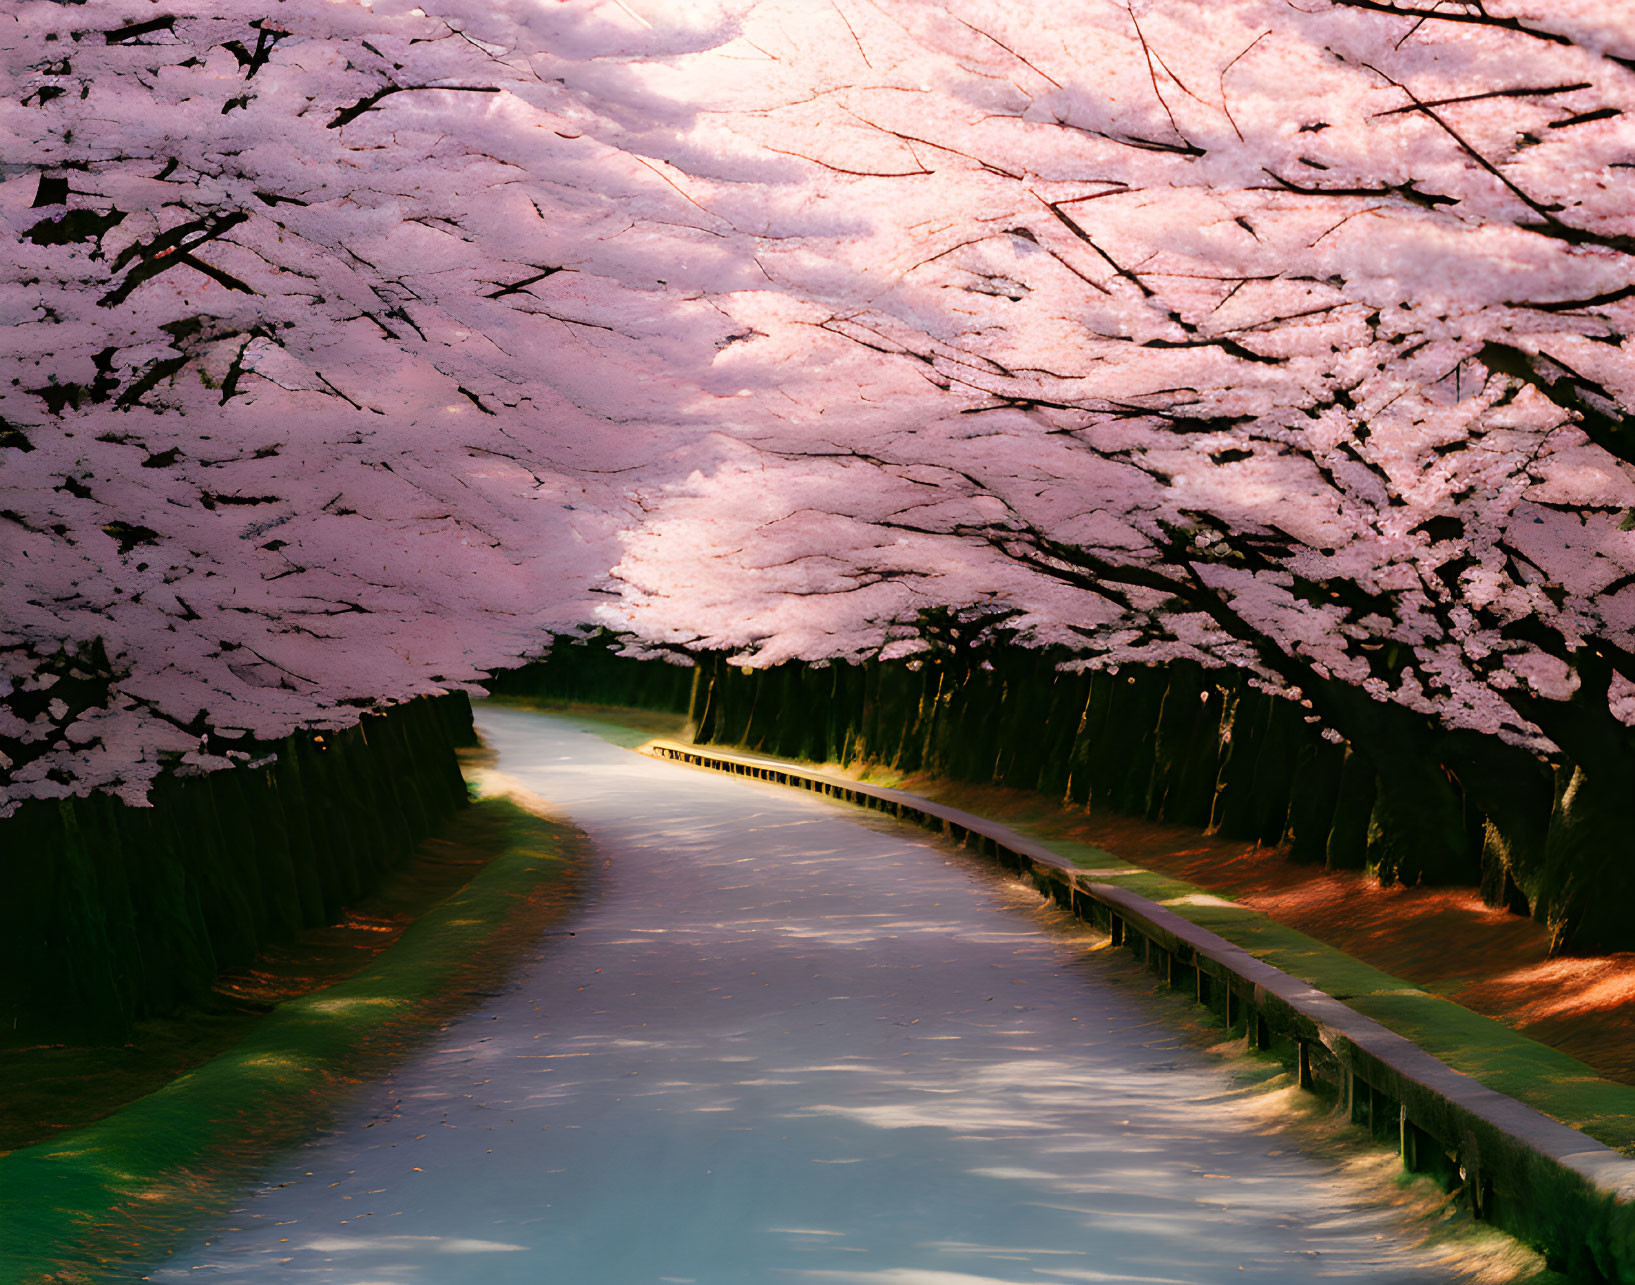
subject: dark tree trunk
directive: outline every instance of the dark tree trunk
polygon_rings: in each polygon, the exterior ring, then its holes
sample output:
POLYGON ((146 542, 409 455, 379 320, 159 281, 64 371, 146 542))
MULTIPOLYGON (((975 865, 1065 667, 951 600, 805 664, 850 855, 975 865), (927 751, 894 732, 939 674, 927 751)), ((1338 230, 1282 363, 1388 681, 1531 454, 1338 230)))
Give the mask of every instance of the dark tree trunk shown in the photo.
POLYGON ((1339 798, 1346 753, 1344 745, 1319 738, 1302 745, 1297 755, 1285 838, 1291 860, 1307 863, 1321 863, 1326 860, 1328 843, 1339 798))
POLYGON ((1443 750, 1463 789, 1470 811, 1480 821, 1481 891, 1485 903, 1527 915, 1539 900, 1546 859, 1545 846, 1554 800, 1554 775, 1549 765, 1526 750, 1504 744, 1493 737, 1464 731, 1447 734, 1443 750))
POLYGON ((1088 686, 1085 676, 1079 673, 1055 673, 1051 683, 1051 695, 1043 741, 1042 762, 1036 787, 1040 793, 1059 800, 1067 798, 1074 745, 1080 728, 1088 686))
POLYGON ((1143 668, 1120 674, 1111 733, 1116 742, 1114 754, 1121 767, 1114 775, 1108 803, 1116 812, 1137 815, 1144 814, 1156 759, 1159 719, 1166 685, 1161 671, 1143 668))
POLYGON ((1631 835, 1635 833, 1635 791, 1627 765, 1621 770, 1599 770, 1574 765, 1557 768, 1557 792, 1545 847, 1545 868, 1538 899, 1551 935, 1551 954, 1603 949, 1628 949, 1635 944, 1635 927, 1631 923, 1631 911, 1635 904, 1635 853, 1631 847, 1631 835))
POLYGON ((1258 689, 1240 686, 1225 703, 1219 735, 1221 749, 1209 830, 1240 839, 1257 837, 1258 821, 1253 795, 1254 770, 1266 728, 1269 698, 1258 689))
POLYGON ((1336 802, 1325 850, 1325 864, 1330 869, 1363 869, 1366 863, 1369 819, 1372 813, 1377 789, 1377 776, 1371 759, 1351 745, 1345 752, 1336 797, 1336 802))
POLYGON ((1478 883, 1481 857, 1471 847, 1464 824, 1460 795, 1442 764, 1433 729, 1425 717, 1399 705, 1375 700, 1360 690, 1330 680, 1312 693, 1325 717, 1330 718, 1355 747, 1366 753, 1376 770, 1377 792, 1367 828, 1366 863, 1384 883, 1420 884, 1478 883))
POLYGON ((1195 691, 1189 691, 1182 703, 1190 712, 1184 738, 1174 752, 1169 784, 1158 819, 1201 829, 1210 823, 1221 754, 1220 733, 1221 711, 1226 689, 1215 675, 1200 673, 1195 691))

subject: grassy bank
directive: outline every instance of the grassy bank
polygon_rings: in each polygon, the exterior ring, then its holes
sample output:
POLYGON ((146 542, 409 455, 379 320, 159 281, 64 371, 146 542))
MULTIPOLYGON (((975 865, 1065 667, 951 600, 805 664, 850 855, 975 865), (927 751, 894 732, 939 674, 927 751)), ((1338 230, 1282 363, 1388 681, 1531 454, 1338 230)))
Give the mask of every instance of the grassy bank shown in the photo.
POLYGON ((828 770, 911 792, 995 819, 1096 874, 1098 880, 1137 892, 1327 993, 1408 1038, 1450 1066, 1627 1154, 1635 1154, 1635 1086, 1603 1078, 1581 1061, 1361 959, 1197 884, 1133 864, 1106 849, 1069 837, 1084 815, 1032 800, 994 812, 992 792, 928 778, 869 771, 844 773, 831 764, 828 770))
POLYGON ((515 958, 570 901, 580 866, 580 841, 574 832, 531 815, 505 800, 491 798, 468 810, 469 837, 494 853, 473 879, 409 926, 396 944, 350 978, 276 1005, 231 1049, 105 1118, 0 1157, 0 1278, 16 1283, 97 1281, 162 1258, 184 1232, 226 1205, 279 1147, 302 1139, 324 1122, 343 1095, 497 984, 515 958))
POLYGON ((110 795, 24 800, 0 828, 0 1047, 126 1041, 137 1024, 204 1000, 217 977, 338 918, 344 909, 371 894, 467 803, 456 752, 471 736, 469 703, 463 693, 409 700, 343 729, 298 732, 275 742, 244 742, 231 751, 247 757, 242 766, 202 773, 164 772, 154 781, 146 807, 132 806, 110 795))
MULTIPOLYGON (((1256 956, 1338 998, 1468 1075, 1628 1154, 1635 1154, 1635 1086, 1607 1079, 1577 1059, 1435 993, 1206 888, 1126 861, 1108 850, 1068 837, 1085 815, 1023 791, 1001 791, 1017 801, 994 818, 1048 846, 1109 883, 1128 888, 1243 947, 1256 956)), ((683 740, 680 717, 639 709, 508 698, 506 704, 545 709, 572 718, 618 745, 635 746, 650 737, 683 740)), ((813 764, 829 772, 918 793, 943 803, 991 816, 984 806, 996 791, 918 774, 912 776, 856 765, 846 768, 832 762, 813 764)))

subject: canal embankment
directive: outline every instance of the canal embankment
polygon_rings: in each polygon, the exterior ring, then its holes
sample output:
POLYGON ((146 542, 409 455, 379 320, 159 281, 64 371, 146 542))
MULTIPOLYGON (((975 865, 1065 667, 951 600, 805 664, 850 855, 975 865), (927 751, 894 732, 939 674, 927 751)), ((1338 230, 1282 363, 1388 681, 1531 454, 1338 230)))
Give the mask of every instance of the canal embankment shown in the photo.
POLYGON ((1063 647, 1019 647, 1001 620, 934 612, 922 617, 913 655, 740 666, 724 650, 652 660, 621 656, 617 636, 557 640, 538 661, 497 679, 496 694, 642 705, 687 713, 696 741, 787 758, 1037 793, 1066 807, 1139 818, 1278 849, 1295 863, 1356 876, 1378 890, 1433 887, 1466 892, 1482 904, 1538 923, 1550 957, 1593 956, 1635 948, 1635 921, 1625 912, 1635 897, 1635 868, 1618 856, 1630 791, 1613 753, 1586 762, 1561 752, 1537 753, 1469 728, 1445 727, 1430 717, 1327 678, 1301 693, 1272 689, 1247 671, 1182 661, 1096 668, 1096 655, 1063 647))
POLYGON ((572 901, 587 858, 573 829, 541 818, 505 799, 480 799, 443 825, 375 895, 360 902, 337 923, 307 932, 217 980, 214 1007, 191 1007, 133 1024, 122 1044, 45 1046, 15 1050, 6 1063, 11 1139, 50 1135, 0 1156, 0 1278, 21 1283, 114 1281, 164 1258, 197 1221, 228 1208, 271 1160, 321 1130, 358 1085, 380 1075, 503 981, 572 901), (103 1118, 58 1131, 65 1119, 112 1110, 103 1118))
POLYGON ((692 744, 658 741, 645 748, 654 756, 824 794, 936 830, 1029 879, 1042 894, 1106 930, 1111 944, 1130 948, 1169 984, 1189 991, 1253 1048, 1279 1053, 1291 1063, 1299 1085, 1334 1099, 1341 1120, 1363 1124, 1374 1138, 1393 1139, 1406 1169, 1429 1172, 1455 1192, 1473 1217, 1496 1224, 1535 1247, 1574 1282, 1620 1281, 1635 1278, 1635 1163, 1613 1148, 1628 1147, 1635 1118, 1635 1088, 1598 1080, 1582 1064, 1383 974, 1246 909, 1120 862, 1095 848, 1065 856, 1030 835, 921 796, 793 763, 692 744), (1285 955, 1298 973, 1273 966, 1267 956, 1285 955), (1466 1063, 1457 1070, 1425 1046, 1466 1063))
POLYGON ((827 800, 644 759, 537 713, 489 705, 477 717, 497 760, 481 776, 550 797, 592 840, 598 860, 595 893, 517 978, 356 1099, 334 1128, 274 1168, 231 1218, 209 1223, 151 1279, 480 1282, 707 1280, 718 1285, 757 1285, 788 1278, 879 1284, 909 1280, 1154 1279, 1195 1282, 1349 1280, 1375 1285, 1532 1278, 1543 1265, 1508 1237, 1443 1215, 1446 1197, 1424 1179, 1399 1188, 1364 1157, 1310 1151, 1264 1109, 1284 1077, 1263 1057, 1222 1057, 1093 932, 1013 878, 936 839, 827 800))
POLYGON ((252 963, 264 950, 292 941, 304 930, 335 922, 346 908, 370 894, 468 800, 456 752, 472 740, 470 706, 464 692, 410 700, 341 728, 296 732, 276 742, 233 741, 212 771, 176 764, 156 778, 144 807, 104 794, 27 799, 0 823, 0 1046, 123 1041, 134 1024, 204 999, 219 974, 252 963))
MULTIPOLYGON (((1437 790, 1454 790, 1467 852, 1481 852, 1482 871, 1450 880, 1396 873, 1368 859, 1367 834, 1388 835, 1393 819, 1375 808, 1381 786, 1364 756, 1325 736, 1310 709, 1243 685, 1241 675, 1155 668, 1096 674, 1058 672, 1056 653, 1002 654, 985 668, 986 651, 946 622, 941 644, 917 659, 744 671, 708 655, 693 667, 618 656, 607 638, 557 643, 541 661, 505 676, 504 691, 542 700, 638 701, 688 724, 679 739, 826 766, 825 770, 902 788, 994 818, 1104 866, 1128 865, 1156 899, 1204 897, 1204 918, 1238 918, 1246 942, 1277 960, 1323 960, 1325 988, 1366 997, 1379 1018, 1438 1045, 1438 1055, 1499 1082, 1502 1091, 1526 1098, 1538 1088, 1566 1102, 1552 1112, 1624 1147, 1625 1096, 1601 1082, 1635 1085, 1635 952, 1581 944, 1565 953, 1544 901, 1506 875, 1527 846, 1507 845, 1516 825, 1543 843, 1549 804, 1534 788, 1538 771, 1570 784, 1571 770, 1501 754, 1491 773, 1453 753, 1475 752, 1466 740, 1448 741, 1437 790), (1317 770, 1339 756, 1342 789, 1317 770), (1502 1024, 1532 1042, 1512 1042, 1482 1019, 1502 1024), (1496 823, 1484 806, 1512 809, 1496 823)), ((1616 887, 1597 888, 1588 866, 1573 885, 1611 908, 1629 904, 1616 887)), ((1426 747, 1407 737, 1400 750, 1410 757, 1426 747)), ((1430 834, 1410 826, 1405 843, 1430 834)))

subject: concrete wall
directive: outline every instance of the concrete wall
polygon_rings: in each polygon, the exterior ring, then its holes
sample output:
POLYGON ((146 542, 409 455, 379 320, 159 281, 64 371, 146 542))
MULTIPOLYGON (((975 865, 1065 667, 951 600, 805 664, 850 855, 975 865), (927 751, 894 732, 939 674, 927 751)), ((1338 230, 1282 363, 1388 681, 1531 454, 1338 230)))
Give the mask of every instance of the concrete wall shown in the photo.
POLYGON ((661 740, 648 749, 656 757, 829 795, 933 830, 1028 879, 1040 893, 1104 932, 1161 977, 1214 1012, 1229 1032, 1286 1061, 1302 1087, 1330 1098, 1338 1120, 1362 1125, 1374 1139, 1396 1145, 1405 1167, 1439 1179, 1473 1217, 1492 1223, 1542 1252, 1551 1269, 1582 1285, 1635 1280, 1635 1161, 1448 1066, 1404 1037, 1175 913, 1125 888, 1100 883, 1049 848, 984 818, 893 789, 832 777, 788 763, 661 740))

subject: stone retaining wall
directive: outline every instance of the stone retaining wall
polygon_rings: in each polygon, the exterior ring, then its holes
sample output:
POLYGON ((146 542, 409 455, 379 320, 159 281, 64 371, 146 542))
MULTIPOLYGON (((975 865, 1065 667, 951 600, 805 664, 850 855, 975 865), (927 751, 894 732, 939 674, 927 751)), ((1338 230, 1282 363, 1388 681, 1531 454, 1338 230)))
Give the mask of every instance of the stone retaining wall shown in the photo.
POLYGON ((1104 931, 1178 988, 1188 991, 1251 1045, 1286 1057, 1303 1087, 1329 1095, 1343 1119, 1367 1126, 1376 1138, 1394 1141, 1407 1168, 1434 1173, 1459 1192, 1470 1211, 1545 1253, 1549 1266, 1586 1285, 1635 1280, 1635 1161, 1447 1066, 1408 1040, 1220 937, 1127 890, 1100 883, 1051 850, 991 821, 902 792, 828 776, 787 763, 672 742, 655 742, 648 747, 654 756, 812 791, 882 811, 942 833, 1024 876, 1043 894, 1104 931))

